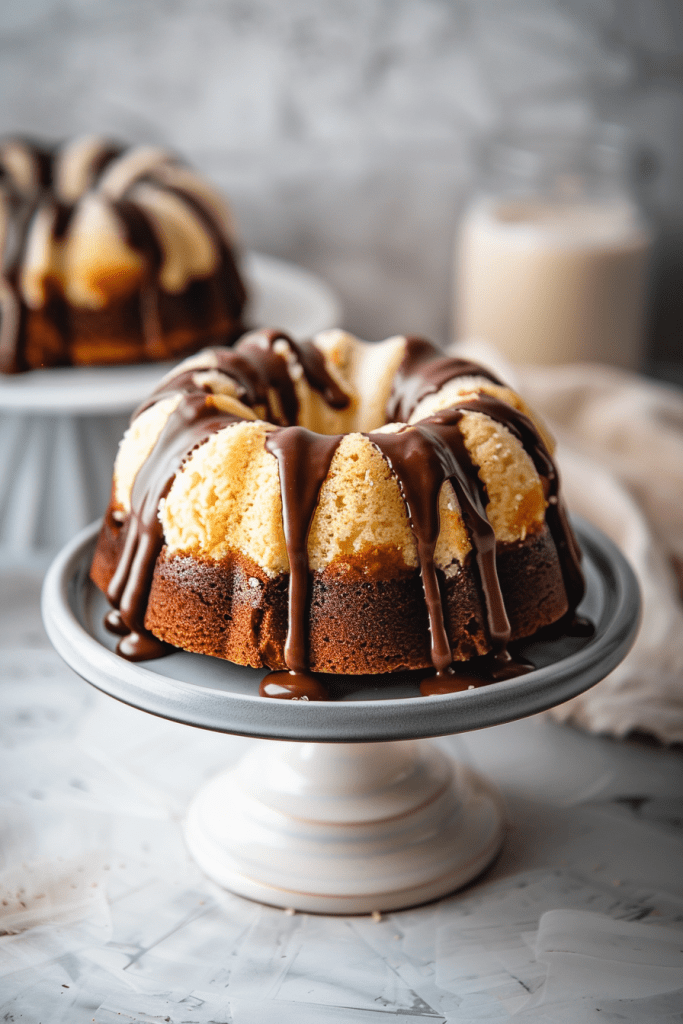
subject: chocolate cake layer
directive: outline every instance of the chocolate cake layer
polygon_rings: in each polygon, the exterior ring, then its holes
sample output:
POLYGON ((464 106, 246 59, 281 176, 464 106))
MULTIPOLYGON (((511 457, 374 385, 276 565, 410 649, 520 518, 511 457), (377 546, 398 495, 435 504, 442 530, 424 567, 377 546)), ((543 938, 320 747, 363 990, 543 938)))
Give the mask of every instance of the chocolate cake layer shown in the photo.
MULTIPOLYGON (((237 552, 217 563, 178 555, 168 556, 164 548, 156 561, 144 626, 158 638, 183 649, 211 655, 254 668, 285 669, 284 647, 287 635, 288 573, 270 579, 259 566, 237 552)), ((430 666, 428 616, 419 571, 403 569, 389 574, 385 558, 375 564, 376 571, 343 561, 309 574, 307 630, 310 664, 312 671, 343 674, 384 673, 430 666)), ((502 591, 511 616, 511 639, 521 639, 554 622, 567 610, 560 565, 550 533, 546 528, 541 533, 499 550, 497 564, 502 591)), ((452 576, 438 573, 445 618, 454 662, 489 653, 493 646, 488 636, 480 582, 473 559, 452 576)), ((108 516, 98 543, 91 574, 98 586, 105 591, 116 565, 122 541, 122 530, 108 516)))

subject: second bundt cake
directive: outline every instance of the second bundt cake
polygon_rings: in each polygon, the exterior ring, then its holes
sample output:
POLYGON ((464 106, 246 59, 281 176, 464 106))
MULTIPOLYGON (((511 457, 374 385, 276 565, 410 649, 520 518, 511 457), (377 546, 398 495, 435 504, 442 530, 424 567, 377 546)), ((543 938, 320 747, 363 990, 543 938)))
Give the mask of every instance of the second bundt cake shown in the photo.
POLYGON ((583 592, 578 550, 564 511, 548 437, 521 399, 480 366, 446 356, 424 339, 400 337, 369 345, 335 329, 301 345, 277 330, 246 335, 233 349, 209 349, 181 363, 133 418, 116 460, 111 501, 99 539, 90 574, 115 607, 108 625, 122 634, 119 652, 133 659, 161 654, 161 642, 246 665, 304 673, 382 673, 432 667, 443 674, 452 663, 503 650, 509 640, 526 637, 574 609, 583 592))
POLYGON ((203 179, 166 150, 150 146, 125 147, 97 137, 86 137, 52 148, 14 137, 0 142, 0 246, 2 250, 2 287, 0 291, 0 372, 11 373, 41 367, 138 363, 181 358, 217 338, 227 344, 241 333, 246 292, 236 263, 234 226, 225 202, 203 179))

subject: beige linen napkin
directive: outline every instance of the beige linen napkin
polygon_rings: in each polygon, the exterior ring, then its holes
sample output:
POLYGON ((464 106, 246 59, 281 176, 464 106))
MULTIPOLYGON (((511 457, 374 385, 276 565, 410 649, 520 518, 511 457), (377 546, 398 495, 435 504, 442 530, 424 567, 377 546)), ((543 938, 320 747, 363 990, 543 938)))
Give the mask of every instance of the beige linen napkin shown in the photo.
POLYGON ((683 392, 621 370, 597 364, 574 364, 549 368, 525 366, 512 367, 484 342, 461 342, 450 350, 485 362, 520 391, 547 421, 558 440, 557 459, 568 506, 598 526, 616 542, 632 564, 640 583, 643 608, 641 627, 632 651, 617 669, 589 691, 553 710, 552 715, 561 721, 572 721, 592 731, 622 736, 633 731, 646 731, 666 743, 683 742, 683 606, 672 562, 683 564, 683 392))

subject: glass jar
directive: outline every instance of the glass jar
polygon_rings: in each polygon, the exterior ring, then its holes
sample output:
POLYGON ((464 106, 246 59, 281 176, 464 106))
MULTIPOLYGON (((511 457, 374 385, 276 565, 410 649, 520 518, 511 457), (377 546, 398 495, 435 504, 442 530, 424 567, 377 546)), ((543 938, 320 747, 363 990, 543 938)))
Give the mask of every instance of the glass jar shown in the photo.
POLYGON ((456 238, 454 296, 456 338, 482 337, 514 362, 544 364, 594 360, 636 369, 641 361, 644 313, 651 235, 628 188, 624 168, 623 146, 616 129, 604 127, 588 135, 512 135, 497 138, 488 146, 480 191, 465 210, 456 238))

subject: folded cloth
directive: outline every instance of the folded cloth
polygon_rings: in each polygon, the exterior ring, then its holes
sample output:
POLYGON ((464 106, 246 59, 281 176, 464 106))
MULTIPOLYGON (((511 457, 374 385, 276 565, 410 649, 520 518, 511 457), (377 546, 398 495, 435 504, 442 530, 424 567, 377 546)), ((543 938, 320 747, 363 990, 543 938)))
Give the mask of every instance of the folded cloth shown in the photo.
POLYGON ((683 565, 683 392, 622 370, 595 364, 577 364, 555 367, 510 366, 487 344, 469 340, 452 347, 451 352, 477 358, 516 386, 547 421, 558 442, 556 457, 568 506, 602 529, 620 548, 633 566, 641 587, 642 624, 633 649, 619 667, 595 687, 550 712, 560 721, 571 721, 591 731, 622 736, 634 731, 646 732, 665 743, 683 742, 683 605, 673 565, 683 565))

